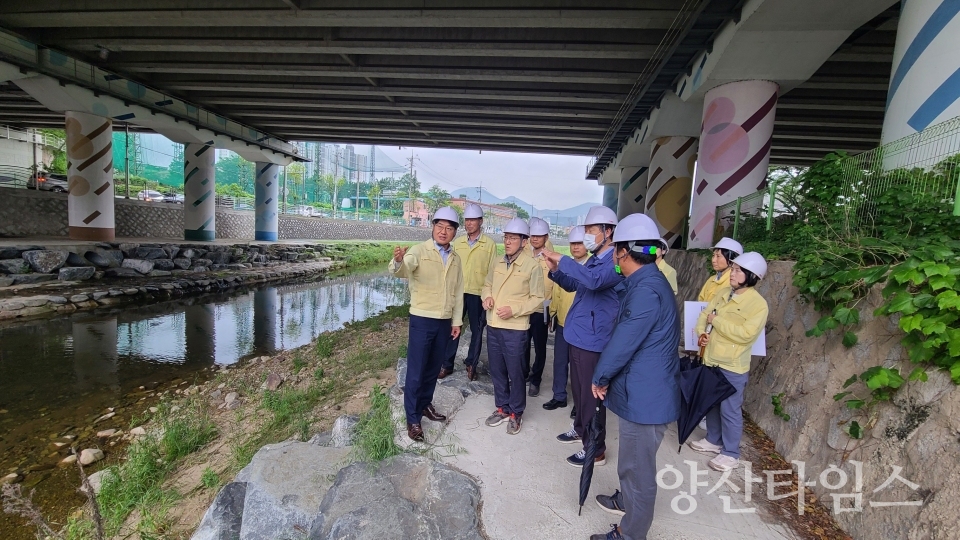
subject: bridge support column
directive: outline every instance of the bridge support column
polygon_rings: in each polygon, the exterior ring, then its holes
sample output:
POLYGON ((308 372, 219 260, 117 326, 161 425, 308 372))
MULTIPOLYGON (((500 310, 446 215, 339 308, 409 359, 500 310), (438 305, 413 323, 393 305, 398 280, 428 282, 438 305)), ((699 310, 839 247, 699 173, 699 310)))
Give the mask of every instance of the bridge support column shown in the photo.
POLYGON ((215 153, 214 146, 200 143, 187 143, 184 150, 184 239, 196 241, 213 241, 215 237, 215 216, 216 212, 215 193, 215 153))
POLYGON ((647 193, 648 167, 645 166, 641 167, 624 167, 621 171, 621 180, 619 186, 620 193, 617 208, 618 219, 622 219, 626 216, 633 213, 642 213, 644 210, 644 199, 647 193))
POLYGON ((602 205, 607 207, 616 212, 618 208, 618 200, 619 184, 604 184, 604 188, 602 200, 602 205))
POLYGON ((663 238, 672 246, 683 235, 683 228, 689 213, 691 189, 697 155, 697 138, 684 136, 669 136, 656 139, 651 146, 651 154, 648 187, 643 211, 656 222, 663 238))
POLYGON ((912 0, 903 3, 897 31, 892 70, 882 133, 882 143, 885 144, 922 130, 929 126, 960 115, 960 57, 957 53, 960 48, 960 3, 950 0, 912 0))
POLYGON ((724 84, 708 91, 705 97, 696 176, 693 189, 693 204, 690 222, 688 248, 706 248, 712 245, 714 233, 716 207, 765 187, 778 92, 778 84, 762 80, 749 80, 724 84))
POLYGON ((112 140, 112 119, 86 113, 67 111, 65 122, 66 146, 68 161, 68 182, 69 188, 68 211, 69 238, 79 240, 113 241, 115 237, 115 224, 112 140))
POLYGON ((276 241, 278 237, 278 225, 279 165, 267 162, 256 162, 255 205, 255 239, 259 241, 276 241))

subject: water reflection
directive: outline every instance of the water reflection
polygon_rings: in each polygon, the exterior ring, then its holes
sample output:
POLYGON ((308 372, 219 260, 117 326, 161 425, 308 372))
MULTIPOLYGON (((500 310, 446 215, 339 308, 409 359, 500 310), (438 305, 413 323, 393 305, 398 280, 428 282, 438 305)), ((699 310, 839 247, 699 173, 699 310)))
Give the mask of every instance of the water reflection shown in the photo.
POLYGON ((406 289, 402 282, 386 275, 365 275, 273 287, 230 295, 221 295, 139 307, 113 312, 76 314, 72 316, 0 326, 0 408, 9 411, 0 416, 0 466, 15 447, 27 441, 27 434, 51 434, 115 404, 117 398, 146 383, 191 378, 191 374, 211 365, 233 364, 243 359, 308 344, 322 332, 340 328, 345 322, 361 320, 380 312, 388 306, 407 302, 406 289))

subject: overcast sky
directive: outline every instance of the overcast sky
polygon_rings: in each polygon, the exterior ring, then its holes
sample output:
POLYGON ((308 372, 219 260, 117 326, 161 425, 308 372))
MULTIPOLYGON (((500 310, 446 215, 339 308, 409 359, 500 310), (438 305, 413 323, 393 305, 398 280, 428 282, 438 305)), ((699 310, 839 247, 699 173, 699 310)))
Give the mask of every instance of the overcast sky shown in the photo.
POLYGON ((584 179, 588 157, 503 152, 455 150, 430 148, 399 148, 395 146, 378 146, 379 149, 401 165, 406 165, 412 151, 419 158, 414 164, 424 192, 435 183, 450 192, 463 187, 477 187, 482 185, 485 190, 497 197, 504 199, 512 195, 531 203, 539 209, 566 209, 587 202, 600 204, 603 190, 596 181, 584 179))

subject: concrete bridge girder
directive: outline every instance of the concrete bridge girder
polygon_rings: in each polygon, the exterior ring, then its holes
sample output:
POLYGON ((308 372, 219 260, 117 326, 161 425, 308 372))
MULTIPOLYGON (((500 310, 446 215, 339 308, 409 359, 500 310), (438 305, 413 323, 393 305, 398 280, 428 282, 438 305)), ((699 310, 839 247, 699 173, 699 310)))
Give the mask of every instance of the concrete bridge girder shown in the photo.
POLYGON ((162 134, 173 141, 184 144, 199 143, 211 143, 216 147, 232 150, 249 161, 259 161, 287 165, 292 163, 292 159, 281 154, 249 145, 244 141, 215 133, 208 129, 197 127, 175 117, 155 112, 136 104, 126 103, 121 99, 106 95, 72 84, 62 84, 54 78, 40 74, 27 74, 15 79, 10 76, 20 72, 20 68, 0 61, 0 78, 6 77, 50 110, 59 112, 76 111, 135 124, 162 134))

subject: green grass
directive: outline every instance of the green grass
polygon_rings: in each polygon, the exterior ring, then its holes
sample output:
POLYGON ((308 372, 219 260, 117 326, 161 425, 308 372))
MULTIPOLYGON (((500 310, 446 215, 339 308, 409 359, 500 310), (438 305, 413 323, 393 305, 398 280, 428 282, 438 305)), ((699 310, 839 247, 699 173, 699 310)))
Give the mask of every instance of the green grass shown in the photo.
POLYGON ((296 375, 306 366, 306 363, 302 357, 298 352, 293 358, 293 370, 296 375))
POLYGON ((401 454, 403 450, 395 441, 395 425, 392 415, 389 397, 380 386, 376 386, 371 390, 370 397, 371 406, 370 410, 363 414, 355 428, 353 439, 355 457, 360 461, 378 461, 401 454))
POLYGON ((210 489, 215 489, 219 487, 220 483, 220 478, 216 471, 209 467, 206 467, 202 473, 201 478, 201 484, 203 488, 210 489))
POLYGON ((337 333, 327 332, 321 334, 317 339, 315 345, 315 351, 317 358, 324 359, 332 356, 338 341, 338 337, 337 333))
MULTIPOLYGON (((163 479, 175 468, 178 461, 202 447, 218 434, 212 421, 198 406, 189 406, 184 414, 174 417, 166 416, 161 420, 162 435, 158 437, 149 435, 139 439, 127 448, 126 457, 121 463, 110 468, 111 473, 105 475, 98 500, 106 529, 112 534, 116 532, 130 513, 137 509, 141 519, 137 529, 148 536, 163 530, 168 524, 167 514, 169 510, 178 497, 177 493, 162 489, 163 479)), ((168 414, 165 407, 161 415, 168 414)))
MULTIPOLYGON (((393 256, 393 251, 396 246, 400 246, 405 247, 414 245, 414 242, 374 242, 370 243, 359 242, 351 244, 341 244, 336 246, 331 254, 344 261, 348 267, 358 267, 376 265, 386 265, 393 256), (335 248, 341 248, 339 251, 335 248)), ((327 255, 330 248, 323 254, 327 255)))

